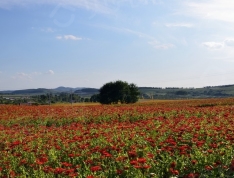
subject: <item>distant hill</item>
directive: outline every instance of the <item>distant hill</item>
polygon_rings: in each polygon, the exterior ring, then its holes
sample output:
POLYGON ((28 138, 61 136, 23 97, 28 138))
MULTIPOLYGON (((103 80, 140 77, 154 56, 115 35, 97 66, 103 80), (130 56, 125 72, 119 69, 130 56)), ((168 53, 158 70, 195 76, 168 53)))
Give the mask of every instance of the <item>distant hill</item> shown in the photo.
POLYGON ((165 88, 145 87, 139 87, 139 89, 141 93, 141 98, 148 99, 176 99, 195 98, 211 98, 230 97, 234 97, 234 85, 224 85, 220 86, 208 86, 201 88, 187 88, 169 87, 165 88))
POLYGON ((10 93, 12 94, 16 94, 14 95, 21 94, 36 94, 47 93, 51 90, 43 88, 39 88, 37 89, 30 89, 20 90, 16 90, 12 92, 10 93))
POLYGON ((58 87, 54 89, 53 90, 53 91, 60 92, 71 92, 72 91, 73 92, 77 90, 81 89, 84 87, 79 87, 75 88, 67 87, 59 86, 61 87, 58 87))
MULTIPOLYGON (((187 88, 169 87, 165 88, 157 87, 139 87, 139 88, 140 94, 141 92, 140 98, 147 99, 175 99, 196 98, 207 98, 228 97, 234 97, 234 85, 222 85, 220 86, 208 86, 201 88, 187 88)), ((94 94, 98 94, 100 89, 94 88, 82 87, 78 87, 74 88, 61 86, 53 89, 40 88, 36 89, 14 90, 16 91, 0 91, 1 96, 2 95, 39 95, 51 93, 55 94, 60 93, 69 93, 71 92, 79 95, 83 97, 90 97, 94 94)))
POLYGON ((71 91, 73 92, 79 89, 82 89, 82 87, 73 88, 69 87, 61 87, 63 86, 53 89, 40 88, 36 89, 25 89, 21 90, 5 91, 0 91, 0 94, 4 94, 21 95, 33 95, 37 94, 37 95, 41 94, 56 93, 62 93, 60 92, 70 93, 71 91))
POLYGON ((12 90, 7 90, 3 91, 0 91, 0 94, 9 94, 13 92, 12 90))
POLYGON ((99 89, 93 88, 85 88, 77 90, 73 93, 75 93, 82 96, 88 96, 89 97, 95 94, 98 94, 99 93, 99 89))
POLYGON ((99 92, 99 89, 93 88, 82 88, 84 89, 77 90, 73 93, 77 93, 84 92, 89 93, 95 93, 99 92))

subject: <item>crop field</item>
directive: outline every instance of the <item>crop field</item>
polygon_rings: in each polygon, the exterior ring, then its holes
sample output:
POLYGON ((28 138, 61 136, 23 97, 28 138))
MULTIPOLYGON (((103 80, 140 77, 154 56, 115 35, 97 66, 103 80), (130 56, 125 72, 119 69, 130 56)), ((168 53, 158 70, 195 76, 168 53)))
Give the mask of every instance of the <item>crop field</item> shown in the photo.
POLYGON ((66 106, 26 106, 0 105, 0 177, 13 177, 58 178, 66 177, 89 178, 148 178, 152 177, 159 178, 181 177, 188 178, 234 177, 234 98, 224 99, 180 100, 162 102, 141 102, 131 105, 112 105, 66 106))

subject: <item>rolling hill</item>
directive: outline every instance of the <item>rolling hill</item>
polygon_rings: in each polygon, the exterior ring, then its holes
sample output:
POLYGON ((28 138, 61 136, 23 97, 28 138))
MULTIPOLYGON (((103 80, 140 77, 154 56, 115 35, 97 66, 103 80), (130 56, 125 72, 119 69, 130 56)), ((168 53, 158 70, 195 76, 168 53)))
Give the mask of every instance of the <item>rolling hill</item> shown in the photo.
MULTIPOLYGON (((207 98, 228 97, 234 97, 234 85, 223 85, 221 86, 209 86, 201 88, 184 88, 170 87, 166 88, 152 87, 139 87, 139 88, 140 94, 141 92, 140 98, 145 99, 173 99, 194 98, 207 98)), ((33 89, 18 90, 10 91, 0 91, 1 96, 2 95, 39 95, 53 93, 51 94, 66 93, 71 93, 71 92, 79 95, 83 97, 90 97, 94 94, 97 94, 100 90, 96 88, 76 87, 78 88, 64 87, 56 87, 58 88, 50 89, 43 88, 33 89)))

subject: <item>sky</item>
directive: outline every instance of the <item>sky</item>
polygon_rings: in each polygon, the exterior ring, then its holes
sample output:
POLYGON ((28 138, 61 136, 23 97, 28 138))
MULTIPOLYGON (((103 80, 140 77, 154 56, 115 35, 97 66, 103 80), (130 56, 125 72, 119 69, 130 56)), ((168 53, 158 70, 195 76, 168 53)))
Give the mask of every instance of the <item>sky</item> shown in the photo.
POLYGON ((151 87, 198 87, 234 84, 234 0, 228 0, 120 0, 6 0, 0 0, 0 90, 12 90, 34 88, 55 88, 60 86, 73 87, 89 87, 98 88, 107 82, 121 80, 133 83, 140 87, 146 86, 151 87))

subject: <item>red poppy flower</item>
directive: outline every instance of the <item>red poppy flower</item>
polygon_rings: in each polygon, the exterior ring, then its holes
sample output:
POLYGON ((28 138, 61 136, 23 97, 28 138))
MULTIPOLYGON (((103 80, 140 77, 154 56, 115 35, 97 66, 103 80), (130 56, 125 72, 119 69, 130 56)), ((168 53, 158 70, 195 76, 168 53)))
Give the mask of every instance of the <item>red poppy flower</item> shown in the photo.
POLYGON ((138 162, 143 164, 146 163, 147 160, 144 158, 138 158, 137 162, 138 160, 138 162))
POLYGON ((176 162, 172 162, 170 166, 172 167, 170 168, 175 168, 176 166, 176 162))
POLYGON ((92 168, 91 166, 91 171, 94 172, 102 170, 103 169, 99 166, 93 166, 92 168))

